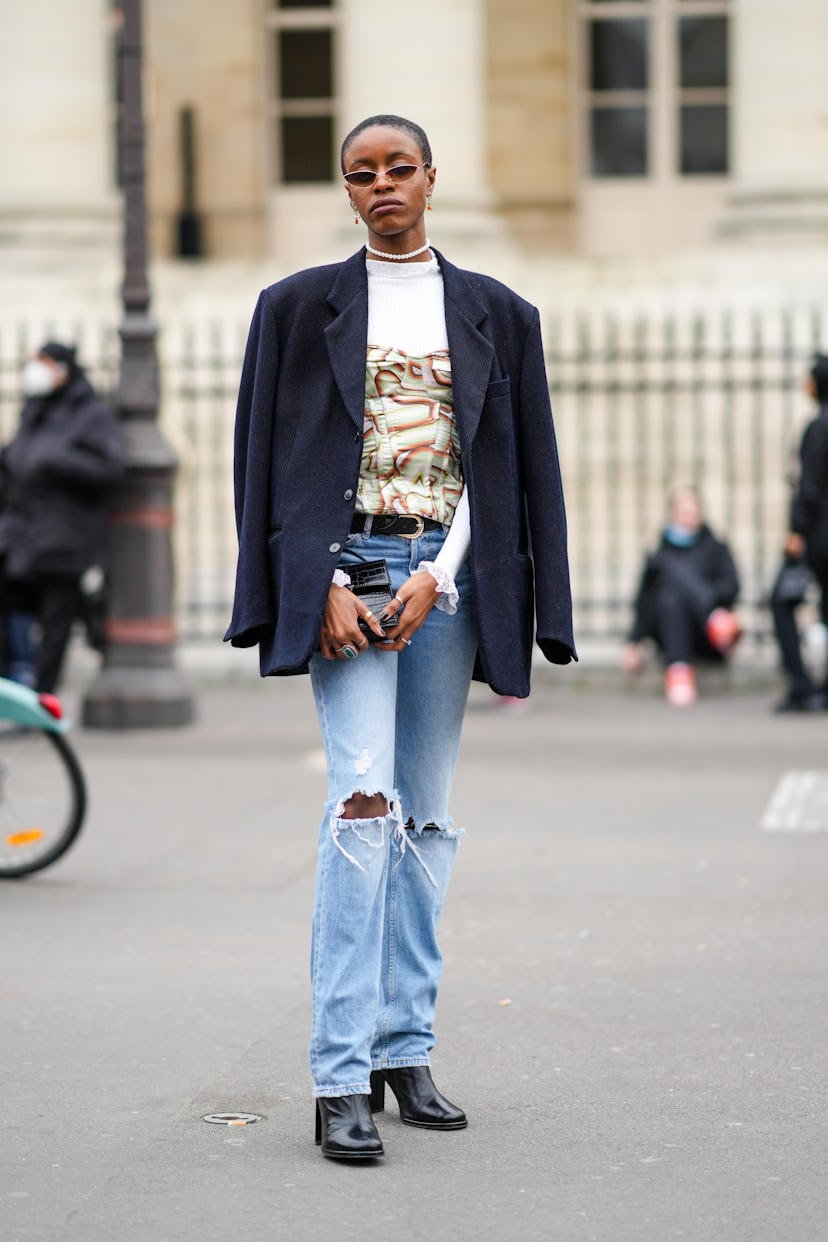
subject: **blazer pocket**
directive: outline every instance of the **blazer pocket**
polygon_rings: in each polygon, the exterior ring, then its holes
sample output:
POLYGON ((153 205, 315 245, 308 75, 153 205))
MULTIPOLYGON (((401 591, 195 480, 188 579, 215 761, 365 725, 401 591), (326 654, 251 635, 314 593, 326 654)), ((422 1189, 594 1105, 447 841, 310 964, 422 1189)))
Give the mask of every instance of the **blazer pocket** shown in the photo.
POLYGON ((485 404, 502 398, 511 396, 511 386, 509 376, 492 382, 487 387, 485 398, 485 404))

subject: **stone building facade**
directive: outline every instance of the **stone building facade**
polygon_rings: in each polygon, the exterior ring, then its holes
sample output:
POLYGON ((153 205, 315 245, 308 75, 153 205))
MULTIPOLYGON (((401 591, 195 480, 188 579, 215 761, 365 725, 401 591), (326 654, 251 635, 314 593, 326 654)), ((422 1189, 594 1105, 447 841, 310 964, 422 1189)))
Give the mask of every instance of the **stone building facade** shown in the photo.
MULTIPOLYGON (((390 0, 145 0, 148 163, 152 253, 160 260, 177 257, 182 211, 196 212, 205 260, 290 267, 343 251, 350 223, 336 166, 337 142, 354 121, 375 111, 393 111, 417 118, 431 134, 439 173, 434 223, 444 242, 503 261, 655 260, 724 241, 818 242, 828 238, 828 87, 821 62, 828 42, 828 7, 820 0, 787 0, 782 40, 774 0, 422 0, 416 5, 390 0), (187 203, 183 127, 189 118, 192 200, 187 203)), ((0 137, 4 190, 0 204, 0 245, 7 255, 56 255, 117 249, 116 90, 113 55, 118 6, 105 0, 32 0, 5 8, 0 46, 0 83, 6 120, 0 137)))

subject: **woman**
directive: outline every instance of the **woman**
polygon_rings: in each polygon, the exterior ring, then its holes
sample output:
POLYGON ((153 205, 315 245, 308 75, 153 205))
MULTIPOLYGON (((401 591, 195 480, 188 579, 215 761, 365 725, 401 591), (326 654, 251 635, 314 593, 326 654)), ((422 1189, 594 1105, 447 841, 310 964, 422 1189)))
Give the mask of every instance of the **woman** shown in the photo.
POLYGON ((668 520, 656 551, 646 557, 634 606, 634 620, 621 662, 628 672, 638 672, 644 665, 643 641, 650 637, 658 647, 664 663, 664 688, 667 701, 675 707, 690 707, 697 699, 695 664, 698 660, 721 662, 741 636, 741 626, 731 610, 740 589, 737 570, 728 546, 716 538, 703 519, 700 498, 693 489, 679 489, 670 500, 668 520))
POLYGON ((435 934, 459 839, 447 809, 466 699, 473 672, 502 695, 528 695, 534 612, 539 646, 553 663, 574 659, 564 512, 537 311, 489 277, 459 271, 429 245, 424 222, 436 180, 428 138, 418 125, 397 116, 375 116, 355 127, 342 144, 341 163, 351 209, 367 228, 367 247, 343 263, 308 270, 264 290, 255 311, 244 363, 237 416, 235 471, 239 556, 234 613, 227 636, 237 646, 258 645, 263 676, 310 672, 328 762, 329 798, 320 830, 313 930, 311 1067, 317 1104, 317 1139, 327 1157, 370 1158, 384 1154, 370 1109, 380 1110, 386 1082, 399 1102, 402 1121, 431 1129, 461 1129, 467 1117, 436 1090, 428 1069, 441 958, 435 934), (348 572, 365 560, 388 562, 394 596, 383 615, 374 615, 350 589, 348 572))
POLYGON ((51 693, 57 686, 74 621, 81 615, 83 604, 82 580, 87 570, 103 564, 107 510, 110 494, 123 475, 122 437, 116 415, 96 394, 77 360, 74 347, 47 341, 23 369, 23 387, 26 398, 16 436, 3 450, 0 465, 3 511, 0 521, 0 556, 2 560, 2 594, 10 672, 25 678, 25 647, 18 638, 28 630, 25 621, 30 614, 39 622, 40 638, 34 650, 36 690, 51 693))

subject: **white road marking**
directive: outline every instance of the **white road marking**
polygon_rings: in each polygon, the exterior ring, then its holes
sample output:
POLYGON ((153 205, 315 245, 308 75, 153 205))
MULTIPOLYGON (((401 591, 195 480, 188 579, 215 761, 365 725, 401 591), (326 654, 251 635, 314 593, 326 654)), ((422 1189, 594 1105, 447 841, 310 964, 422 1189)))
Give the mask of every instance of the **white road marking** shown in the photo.
POLYGON ((761 827, 764 831, 777 832, 817 832, 828 831, 828 772, 816 770, 792 770, 785 773, 776 786, 761 822, 761 827))

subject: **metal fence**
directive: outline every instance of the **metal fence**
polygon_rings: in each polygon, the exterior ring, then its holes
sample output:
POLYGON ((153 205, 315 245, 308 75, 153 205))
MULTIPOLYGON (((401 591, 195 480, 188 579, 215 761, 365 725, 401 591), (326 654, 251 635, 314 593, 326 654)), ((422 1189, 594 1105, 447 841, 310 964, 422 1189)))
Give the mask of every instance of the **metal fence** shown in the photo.
POLYGON ((620 636, 626 628, 645 547, 652 547, 664 520, 667 497, 675 487, 690 484, 699 489, 711 527, 731 543, 742 580, 741 608, 752 640, 761 642, 768 634, 766 601, 787 527, 790 494, 801 430, 813 411, 802 385, 813 355, 823 342, 824 306, 766 312, 715 309, 686 315, 547 317, 546 331, 549 370, 569 512, 571 555, 580 634, 601 637, 620 636))
MULTIPOLYGON (((825 306, 779 310, 706 309, 693 313, 633 314, 618 310, 544 314, 545 341, 567 503, 577 631, 582 638, 619 639, 629 623, 630 605, 645 550, 653 545, 664 519, 666 499, 673 487, 691 483, 700 489, 711 526, 731 543, 742 577, 742 611, 750 642, 763 643, 769 631, 765 601, 786 528, 790 480, 801 429, 811 412, 801 384, 813 354, 824 345, 825 306)), ((176 488, 176 603, 180 634, 189 639, 218 640, 229 614, 235 554, 231 485, 232 425, 247 323, 173 321, 160 326, 163 396, 161 424, 181 459, 176 488)), ((112 326, 72 320, 18 324, 0 330, 0 433, 4 440, 13 432, 20 406, 18 377, 23 360, 47 335, 75 340, 93 381, 104 394, 114 389, 118 360, 118 335, 112 326)))

